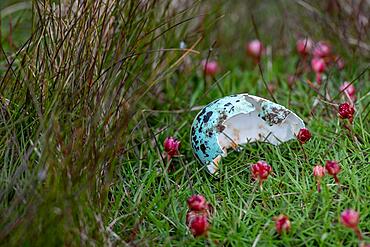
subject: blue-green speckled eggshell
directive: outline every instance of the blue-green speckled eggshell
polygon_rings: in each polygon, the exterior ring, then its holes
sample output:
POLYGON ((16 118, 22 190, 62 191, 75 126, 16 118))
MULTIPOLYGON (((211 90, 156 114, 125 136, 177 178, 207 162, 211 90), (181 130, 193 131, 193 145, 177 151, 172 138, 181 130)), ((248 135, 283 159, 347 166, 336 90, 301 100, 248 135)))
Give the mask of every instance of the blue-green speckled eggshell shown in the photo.
POLYGON ((222 132, 224 127, 222 124, 226 119, 238 114, 243 113, 247 114, 255 110, 255 107, 245 98, 243 94, 233 95, 218 99, 210 103, 202 109, 202 110, 196 117, 192 125, 191 136, 192 147, 195 155, 201 163, 207 165, 214 162, 213 161, 216 157, 223 154, 223 152, 218 143, 218 136, 222 132))
MULTIPOLYGON (((305 126, 304 123, 296 114, 282 106, 266 99, 251 95, 245 94, 237 94, 218 99, 210 103, 201 110, 196 117, 193 122, 191 130, 191 141, 194 154, 201 163, 206 166, 208 170, 211 174, 215 174, 218 169, 218 164, 219 158, 226 155, 225 146, 221 148, 219 141, 219 135, 225 135, 220 139, 230 139, 237 148, 238 144, 230 137, 225 132, 225 121, 239 114, 247 114, 245 126, 251 126, 252 136, 254 136, 251 141, 266 141, 272 144, 276 145, 293 138, 296 131, 305 126), (263 128, 266 132, 266 128, 273 133, 272 136, 268 135, 264 137, 263 128), (252 122, 249 121, 254 121, 257 128, 255 130, 252 122), (289 118, 285 125, 284 123, 287 118, 289 118), (277 138, 279 135, 281 139, 277 138), (258 139, 256 136, 258 133, 258 139)), ((242 138, 248 138, 247 135, 242 138)))

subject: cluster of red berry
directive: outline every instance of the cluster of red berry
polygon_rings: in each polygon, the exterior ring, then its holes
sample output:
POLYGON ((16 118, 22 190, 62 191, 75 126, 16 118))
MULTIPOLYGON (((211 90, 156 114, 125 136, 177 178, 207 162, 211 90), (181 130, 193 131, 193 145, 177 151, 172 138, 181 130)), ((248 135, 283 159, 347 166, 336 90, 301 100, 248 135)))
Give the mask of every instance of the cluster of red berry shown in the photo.
POLYGON ((296 49, 298 53, 301 56, 303 64, 307 62, 307 58, 311 57, 311 63, 310 61, 312 71, 316 74, 316 80, 319 85, 322 81, 322 76, 329 66, 335 65, 339 70, 343 69, 345 65, 344 60, 340 57, 332 53, 332 49, 329 43, 324 41, 320 41, 316 43, 308 38, 306 38, 297 40, 296 45, 296 49))
POLYGON ((340 165, 336 161, 328 160, 326 163, 325 167, 324 167, 320 165, 316 165, 313 169, 313 175, 315 176, 317 183, 317 188, 318 192, 321 192, 321 180, 325 175, 327 173, 332 176, 337 184, 339 184, 339 180, 337 176, 339 173, 341 169, 340 165))
MULTIPOLYGON (((311 69, 316 75, 316 80, 318 84, 321 84, 322 76, 329 66, 335 64, 339 70, 343 69, 345 65, 344 60, 340 57, 333 54, 331 46, 328 42, 322 41, 315 43, 310 38, 298 39, 296 45, 296 50, 301 57, 304 64, 306 62, 308 57, 311 56, 311 69)), ((338 112, 339 116, 343 119, 348 119, 352 123, 355 111, 354 108, 354 103, 356 100, 356 90, 352 83, 344 82, 339 88, 340 92, 347 97, 349 103, 346 102, 339 105, 338 112)), ((263 43, 259 40, 255 39, 247 43, 245 47, 246 53, 258 65, 265 50, 263 43)), ((219 64, 216 60, 206 59, 201 62, 203 71, 206 76, 214 77, 220 70, 219 64)), ((274 86, 269 83, 269 91, 274 91, 274 86)), ((294 78, 289 80, 290 81, 294 81, 294 78)), ((292 84, 293 82, 288 82, 292 84)))
POLYGON ((213 210, 212 206, 206 200, 204 196, 200 195, 192 195, 192 196, 188 198, 187 203, 189 209, 186 216, 186 223, 189 228, 194 236, 198 236, 207 235, 207 234, 209 227, 209 217, 213 210))

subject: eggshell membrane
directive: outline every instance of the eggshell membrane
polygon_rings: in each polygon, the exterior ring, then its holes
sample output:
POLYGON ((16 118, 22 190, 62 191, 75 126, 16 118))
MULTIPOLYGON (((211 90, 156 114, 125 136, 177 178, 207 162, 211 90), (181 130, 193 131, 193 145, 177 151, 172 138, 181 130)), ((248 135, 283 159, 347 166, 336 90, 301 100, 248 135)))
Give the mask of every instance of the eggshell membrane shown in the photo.
POLYGON ((296 114, 282 106, 265 99, 256 96, 245 94, 237 94, 218 99, 210 103, 201 110, 194 120, 191 132, 191 140, 194 154, 201 163, 206 166, 209 173, 214 174, 218 172, 218 164, 222 157, 227 156, 227 150, 231 148, 238 150, 239 146, 258 141, 270 143, 274 145, 293 139, 300 129, 304 127, 304 123, 296 114))

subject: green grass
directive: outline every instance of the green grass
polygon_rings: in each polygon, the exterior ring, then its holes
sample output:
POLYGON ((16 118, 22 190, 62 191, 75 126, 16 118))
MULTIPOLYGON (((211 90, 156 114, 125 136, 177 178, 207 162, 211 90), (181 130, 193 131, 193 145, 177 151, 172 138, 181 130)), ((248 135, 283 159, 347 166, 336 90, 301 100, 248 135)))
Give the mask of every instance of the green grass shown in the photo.
MULTIPOLYGON (((196 245, 205 240, 194 240, 190 235, 184 223, 187 210, 186 199, 193 193, 203 194, 214 205, 216 212, 212 218, 212 226, 208 240, 213 243, 251 246, 260 233, 259 245, 266 246, 272 245, 291 246, 309 245, 314 246, 356 246, 358 242, 354 234, 339 224, 339 215, 346 208, 353 208, 361 212, 361 228, 365 234, 369 233, 369 211, 367 206, 369 199, 369 140, 368 123, 364 118, 367 113, 357 114, 353 132, 362 138, 362 143, 356 142, 341 125, 334 111, 321 103, 314 117, 308 115, 308 111, 311 107, 314 95, 307 85, 301 84, 296 86, 292 92, 292 109, 299 113, 306 121, 314 137, 304 148, 309 157, 307 163, 296 140, 276 147, 268 144, 256 144, 248 146, 240 153, 232 153, 223 160, 219 179, 210 177, 192 156, 189 140, 189 129, 196 112, 177 114, 173 113, 151 114, 148 118, 151 122, 150 126, 143 126, 144 131, 157 130, 168 127, 163 133, 158 136, 159 148, 154 143, 141 145, 136 150, 136 156, 122 166, 123 190, 121 180, 117 184, 117 189, 112 192, 118 204, 126 213, 134 211, 134 215, 122 216, 121 223, 114 228, 119 232, 128 228, 127 236, 136 225, 140 223, 140 230, 137 236, 139 245, 145 243, 170 243, 178 245, 196 245), (338 160, 343 168, 340 175, 341 191, 329 175, 323 179, 324 188, 321 194, 317 193, 315 180, 312 174, 314 164, 324 164, 326 160, 338 160), (181 157, 173 160, 177 171, 166 171, 160 157, 160 153, 163 149, 161 145, 165 137, 172 134, 182 141, 181 157), (261 159, 267 161, 273 168, 273 174, 264 185, 264 191, 259 191, 258 184, 251 179, 249 166, 261 159), (287 214, 292 221, 292 231, 280 238, 275 232, 272 217, 281 213, 287 214), (190 172, 190 179, 186 176, 186 172, 190 172), (325 115, 327 110, 331 111, 329 115, 325 115)), ((230 76, 224 79, 224 89, 226 94, 238 92, 253 92, 252 83, 242 79, 251 72, 231 71, 230 76), (237 90, 227 90, 228 86, 235 83, 232 77, 239 81, 237 90)), ((283 105, 286 90, 282 87, 274 94, 283 105)), ((214 92, 216 98, 222 96, 215 87, 214 92)), ((201 99, 198 104, 207 103, 209 99, 201 99)), ((358 112, 364 111, 363 106, 358 104, 358 112)))
MULTIPOLYGON (((229 246, 306 246, 358 246, 359 242, 353 232, 339 223, 340 213, 347 208, 354 208, 361 213, 360 228, 364 236, 364 242, 370 243, 370 213, 368 207, 370 199, 370 97, 369 49, 361 45, 370 41, 369 33, 360 30, 347 13, 327 13, 323 4, 306 5, 299 1, 292 4, 262 1, 256 5, 242 1, 194 2, 182 8, 174 7, 174 3, 149 1, 142 5, 135 1, 100 1, 89 1, 63 16, 52 10, 52 2, 46 1, 46 6, 34 0, 32 8, 12 13, 19 22, 19 27, 32 27, 21 33, 16 27, 13 33, 8 30, 9 16, 1 18, 0 93, 2 105, 7 98, 10 105, 2 107, 0 122, 0 244, 4 246, 106 246, 136 245, 141 246, 196 246, 200 245, 229 246), (277 101, 300 115, 313 134, 313 138, 304 146, 307 161, 297 141, 293 140, 278 146, 260 143, 245 146, 240 153, 232 152, 222 160, 219 178, 210 176, 193 156, 190 141, 190 127, 199 107, 225 95, 245 92, 271 99, 263 80, 277 88, 273 94, 277 101), (315 76, 311 72, 300 74, 293 87, 288 86, 287 77, 295 73, 298 60, 293 44, 299 35, 307 35, 316 40, 330 40, 336 54, 344 56, 346 68, 342 72, 332 67, 318 93, 309 86, 308 80, 313 81, 315 76), (211 226, 208 237, 193 238, 185 223, 187 197, 195 193, 203 194, 216 210, 210 219, 211 226), (351 133, 344 127, 345 121, 339 119, 334 105, 345 101, 337 89, 345 80, 352 81, 357 90, 356 114, 351 133), (318 194, 312 171, 314 164, 324 164, 326 160, 338 160, 342 168, 339 178, 342 185, 336 185, 332 177, 326 176, 322 182, 322 192, 318 194), (244 43, 258 36, 269 47, 261 62, 261 73, 244 54, 244 43), (250 164, 264 159, 272 166, 273 172, 260 191, 258 183, 250 178, 250 164), (181 141, 180 155, 167 164, 162 142, 168 136, 174 136, 181 141), (222 69, 216 78, 204 78, 199 62, 206 57, 217 59, 222 69), (292 224, 291 231, 280 236, 275 232, 273 217, 282 213, 288 215, 292 224), (181 40, 192 50, 179 50, 181 40), (356 45, 345 37, 360 38, 356 45), (15 43, 9 44, 9 34, 15 43), (342 36, 344 25, 347 37, 342 36)), ((370 6, 363 4, 364 14, 370 6)), ((6 7, 15 1, 6 1, 6 7)))

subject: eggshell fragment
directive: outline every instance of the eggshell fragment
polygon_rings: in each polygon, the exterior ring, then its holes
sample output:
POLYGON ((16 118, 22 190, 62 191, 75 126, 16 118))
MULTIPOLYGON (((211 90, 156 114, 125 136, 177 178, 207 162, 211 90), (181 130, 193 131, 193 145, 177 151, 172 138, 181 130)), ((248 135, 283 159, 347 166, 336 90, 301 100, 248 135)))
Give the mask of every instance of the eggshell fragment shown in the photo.
POLYGON ((295 136, 304 125, 303 121, 296 114, 282 106, 265 99, 256 96, 245 94, 237 94, 218 99, 210 103, 201 110, 193 121, 191 132, 191 141, 194 154, 201 163, 206 166, 209 173, 214 174, 218 172, 218 164, 222 157, 227 156, 227 150, 231 148, 238 150, 240 145, 246 144, 258 141, 270 143, 276 145, 295 138, 295 136))

